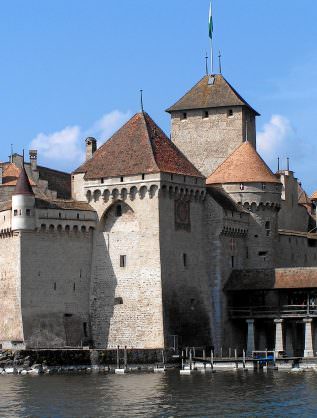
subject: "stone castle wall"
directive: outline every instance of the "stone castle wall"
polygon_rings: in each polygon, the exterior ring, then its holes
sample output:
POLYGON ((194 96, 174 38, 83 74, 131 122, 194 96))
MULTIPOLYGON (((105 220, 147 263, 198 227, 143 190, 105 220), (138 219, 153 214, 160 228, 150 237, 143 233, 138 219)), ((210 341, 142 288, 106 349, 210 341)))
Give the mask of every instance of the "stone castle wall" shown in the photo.
POLYGON ((21 252, 20 243, 20 238, 18 234, 2 234, 0 237, 0 301, 0 343, 3 348, 10 347, 12 342, 23 342, 23 331, 21 311, 21 289, 20 282, 21 278, 20 267, 20 256, 21 252))
POLYGON ((99 219, 99 224, 95 233, 90 302, 91 306, 93 338, 96 347, 105 348, 114 348, 118 345, 143 349, 164 348, 162 298, 159 221, 158 184, 145 182, 133 183, 123 184, 101 184, 91 185, 92 197, 90 203, 97 211, 99 219))
POLYGON ((89 300, 93 230, 83 232, 75 230, 40 229, 37 231, 21 233, 21 259, 22 281, 21 285, 22 299, 22 315, 25 341, 27 346, 34 347, 52 347, 79 346, 91 339, 90 331, 89 300))
POLYGON ((167 345, 172 346, 174 339, 184 345, 211 345, 211 290, 206 259, 206 246, 203 238, 205 229, 204 220, 204 201, 206 196, 203 188, 183 182, 183 176, 174 176, 174 184, 169 183, 161 195, 160 204, 160 237, 164 317, 165 339, 167 345))

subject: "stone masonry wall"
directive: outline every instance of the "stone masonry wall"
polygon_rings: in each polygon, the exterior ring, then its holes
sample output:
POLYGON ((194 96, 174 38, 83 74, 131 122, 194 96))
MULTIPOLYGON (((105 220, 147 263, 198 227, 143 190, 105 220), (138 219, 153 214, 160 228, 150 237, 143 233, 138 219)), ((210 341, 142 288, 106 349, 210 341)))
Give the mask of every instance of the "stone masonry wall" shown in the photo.
MULTIPOLYGON (((205 229, 204 221, 204 190, 200 190, 203 194, 197 194, 192 198, 188 195, 173 191, 163 193, 160 202, 160 232, 162 277, 165 337, 166 343, 172 345, 174 335, 180 344, 200 346, 205 345, 210 346, 212 342, 211 331, 211 286, 209 281, 205 242, 203 238, 205 229), (183 200, 189 205, 190 223, 181 228, 177 224, 177 217, 175 206, 179 200, 183 200)), ((178 190, 182 189, 182 185, 178 185, 178 190)))
POLYGON ((11 341, 18 342, 23 341, 23 333, 21 313, 20 260, 20 238, 18 234, 7 236, 0 236, 0 320, 0 342, 5 348, 8 343, 10 347, 11 341))
POLYGON ((114 185, 100 194, 94 192, 94 197, 90 204, 97 210, 99 218, 99 225, 95 234, 91 290, 91 308, 93 337, 96 348, 115 348, 118 344, 122 347, 145 349, 164 348, 161 274, 159 232, 158 185, 144 183, 135 185, 131 184, 114 185), (118 206, 122 212, 118 215, 118 206))
MULTIPOLYGON (((203 118, 203 110, 195 110, 187 111, 187 119, 182 119, 182 112, 176 112, 172 114, 171 125, 171 134, 172 140, 177 146, 186 156, 206 177, 210 175, 240 144, 246 140, 246 116, 242 107, 233 107, 233 116, 228 116, 229 108, 224 107, 215 109, 208 109, 209 113, 209 118, 203 118)), ((255 120, 253 114, 251 119, 248 123, 248 140, 255 145, 255 120)))
POLYGON ((21 244, 22 258, 21 262, 22 274, 22 314, 25 340, 28 347, 49 347, 80 346, 90 340, 89 296, 92 252, 92 242, 93 232, 45 230, 21 233, 21 244))

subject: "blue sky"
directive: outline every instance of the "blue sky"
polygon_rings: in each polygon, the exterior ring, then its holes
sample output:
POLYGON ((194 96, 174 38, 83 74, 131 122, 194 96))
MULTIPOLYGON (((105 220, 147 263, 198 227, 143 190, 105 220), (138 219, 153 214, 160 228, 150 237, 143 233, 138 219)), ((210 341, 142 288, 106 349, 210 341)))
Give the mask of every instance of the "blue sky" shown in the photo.
MULTIPOLYGON (((139 110, 139 89, 143 88, 145 108, 164 130, 169 134, 169 116, 163 111, 200 79, 204 72, 204 56, 208 46, 208 16, 209 0, 28 0, 16 0, 1 3, 0 26, 0 75, 0 129, 1 139, 0 160, 6 160, 12 143, 16 152, 38 146, 40 162, 52 167, 71 170, 79 165, 83 152, 83 143, 86 135, 94 135, 102 142, 131 115, 139 110)), ((317 179, 315 175, 317 105, 317 26, 315 22, 317 14, 317 0, 285 0, 213 0, 215 39, 215 50, 222 49, 224 76, 262 116, 258 120, 259 150, 274 169, 277 157, 291 157, 291 166, 309 193, 317 188, 317 179)))

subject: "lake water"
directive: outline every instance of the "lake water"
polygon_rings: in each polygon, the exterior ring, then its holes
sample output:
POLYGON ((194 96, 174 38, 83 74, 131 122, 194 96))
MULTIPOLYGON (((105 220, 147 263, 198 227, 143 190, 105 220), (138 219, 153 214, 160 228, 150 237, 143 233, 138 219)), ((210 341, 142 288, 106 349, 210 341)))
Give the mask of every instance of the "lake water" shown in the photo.
POLYGON ((121 417, 317 417, 317 372, 290 373, 285 371, 275 372, 220 372, 204 375, 180 376, 178 371, 172 371, 164 374, 96 375, 16 376, 0 376, 0 418, 13 417, 121 417))

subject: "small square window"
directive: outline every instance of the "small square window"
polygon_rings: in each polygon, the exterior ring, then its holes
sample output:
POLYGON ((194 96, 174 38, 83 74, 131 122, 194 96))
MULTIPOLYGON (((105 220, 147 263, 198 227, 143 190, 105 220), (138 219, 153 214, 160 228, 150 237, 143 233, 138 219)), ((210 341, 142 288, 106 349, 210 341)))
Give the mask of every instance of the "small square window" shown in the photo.
POLYGON ((126 255, 120 255, 120 266, 121 268, 125 268, 126 266, 126 255))
POLYGON ((145 174, 142 174, 142 180, 146 179, 145 178, 145 174))
POLYGON ((262 190, 266 190, 266 184, 264 183, 262 183, 262 190))
POLYGON ((183 120, 186 120, 187 118, 187 112, 183 112, 181 116, 182 121, 183 120))
POLYGON ((203 114, 203 119, 208 119, 209 117, 209 112, 208 111, 204 111, 203 114))
POLYGON ((18 214, 18 210, 14 210, 14 216, 17 216, 18 214))
POLYGON ((101 178, 101 183, 104 183, 104 178, 101 178))
POLYGON ((244 190, 245 188, 244 184, 242 183, 240 183, 240 190, 244 190))
POLYGON ((227 112, 227 116, 229 117, 233 117, 233 109, 229 109, 227 112))
POLYGON ((123 182, 124 181, 124 177, 120 177, 120 182, 123 182))
POLYGON ((26 209, 26 216, 31 216, 31 210, 30 209, 26 209))

